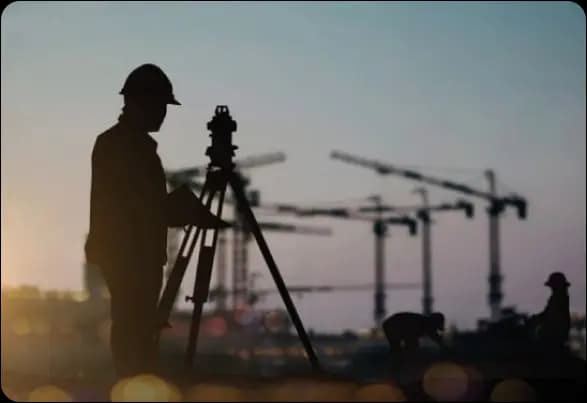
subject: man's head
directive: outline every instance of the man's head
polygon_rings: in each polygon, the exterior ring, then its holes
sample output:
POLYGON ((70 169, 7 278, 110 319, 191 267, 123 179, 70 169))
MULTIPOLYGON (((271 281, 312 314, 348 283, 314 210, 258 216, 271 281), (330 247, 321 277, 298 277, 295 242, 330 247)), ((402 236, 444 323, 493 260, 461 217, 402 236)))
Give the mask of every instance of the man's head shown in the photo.
POLYGON ((549 275, 549 279, 545 282, 545 286, 550 287, 553 291, 566 290, 570 285, 566 278, 564 274, 560 272, 554 272, 549 275))
POLYGON ((125 106, 125 113, 132 115, 133 120, 148 132, 154 132, 159 130, 166 115, 167 108, 167 104, 181 105, 173 96, 173 89, 170 80, 160 68, 152 64, 144 64, 133 70, 128 76, 120 93, 124 96, 125 106))
POLYGON ((137 97, 124 95, 124 113, 130 117, 135 125, 147 132, 155 132, 159 131, 167 112, 167 104, 156 99, 150 99, 143 97, 137 97))

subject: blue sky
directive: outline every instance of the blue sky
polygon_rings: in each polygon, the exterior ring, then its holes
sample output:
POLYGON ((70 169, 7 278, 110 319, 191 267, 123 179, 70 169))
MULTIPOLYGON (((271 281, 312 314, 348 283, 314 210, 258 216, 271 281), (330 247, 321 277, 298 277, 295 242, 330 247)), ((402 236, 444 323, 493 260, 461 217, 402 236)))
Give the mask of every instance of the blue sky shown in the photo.
MULTIPOLYGON (((96 135, 116 122, 122 100, 118 93, 127 74, 138 65, 149 61, 162 67, 172 80, 182 106, 171 108, 161 131, 155 135, 165 167, 174 168, 205 163, 206 124, 217 104, 228 104, 240 127, 235 137, 240 157, 274 151, 286 152, 287 162, 251 171, 253 186, 261 190, 262 201, 309 204, 362 198, 378 192, 393 204, 417 204, 420 200, 410 192, 417 185, 395 177, 379 178, 368 170, 329 160, 330 150, 337 149, 398 164, 429 167, 426 172, 487 188, 481 170, 495 168, 501 183, 529 198, 529 221, 518 221, 513 213, 507 213, 502 225, 502 262, 505 279, 505 303, 529 312, 541 309, 549 293, 542 285, 550 270, 563 270, 571 281, 571 304, 575 310, 585 312, 585 15, 575 3, 275 3, 54 3, 16 2, 2 12, 2 109, 2 284, 32 283, 47 288, 80 288, 84 237, 88 224, 91 149, 96 135), (445 167, 467 167, 478 171, 450 171, 445 167)), ((475 201, 479 213, 472 223, 453 213, 437 214, 433 235, 436 306, 461 326, 472 326, 476 318, 487 314, 487 222, 482 201, 475 201)), ((274 220, 332 227, 335 236, 327 238, 274 234, 265 234, 288 284, 372 282, 373 276, 373 241, 369 225, 328 220, 269 217, 274 220)), ((330 330, 368 326, 372 320, 372 294, 306 295, 297 305, 308 326, 330 330)), ((386 245, 386 268, 388 281, 420 281, 420 242, 395 227, 386 245)), ((415 291, 391 291, 386 305, 389 312, 420 309, 421 294, 415 291)), ((259 254, 251 247, 251 269, 265 273, 257 283, 273 286, 259 254)), ((452 201, 461 195, 430 188, 432 202, 452 201)), ((261 306, 281 306, 277 298, 269 297, 261 306)))

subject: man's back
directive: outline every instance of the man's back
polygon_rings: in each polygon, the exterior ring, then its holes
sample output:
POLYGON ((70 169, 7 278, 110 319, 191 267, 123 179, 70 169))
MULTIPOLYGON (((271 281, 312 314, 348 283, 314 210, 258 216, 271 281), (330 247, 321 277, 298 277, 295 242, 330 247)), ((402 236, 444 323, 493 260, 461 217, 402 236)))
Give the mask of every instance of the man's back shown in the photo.
POLYGON ((409 312, 401 312, 391 316, 383 322, 383 326, 385 333, 389 332, 391 334, 396 333, 400 333, 402 336, 407 337, 417 338, 429 333, 432 327, 429 325, 429 321, 427 317, 421 314, 409 312))
POLYGON ((550 339, 556 340, 561 343, 567 340, 569 335, 570 327, 569 295, 565 292, 555 292, 550 297, 547 305, 543 313, 542 322, 542 327, 541 332, 543 337, 550 339))

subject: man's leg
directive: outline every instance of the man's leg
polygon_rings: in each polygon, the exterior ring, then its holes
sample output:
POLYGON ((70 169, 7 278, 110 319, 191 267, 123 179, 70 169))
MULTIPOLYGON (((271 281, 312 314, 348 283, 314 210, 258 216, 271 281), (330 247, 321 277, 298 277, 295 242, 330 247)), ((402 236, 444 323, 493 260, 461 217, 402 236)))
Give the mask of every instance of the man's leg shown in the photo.
POLYGON ((418 352, 419 348, 419 341, 418 337, 410 337, 405 340, 405 350, 411 354, 418 352))
POLYGON ((156 369, 157 347, 155 343, 155 333, 157 329, 156 315, 158 299, 162 284, 162 267, 132 267, 127 266, 113 268, 103 271, 111 296, 111 316, 112 322, 110 343, 114 365, 118 378, 133 376, 142 373, 154 372, 156 369))
POLYGON ((118 298, 119 302, 113 302, 114 308, 112 312, 111 343, 111 348, 114 365, 118 378, 128 377, 136 374, 136 344, 132 338, 132 329, 129 325, 128 319, 129 315, 125 313, 125 298, 118 298))
POLYGON ((136 345, 132 338, 132 320, 133 314, 129 309, 129 294, 132 294, 132 290, 128 288, 128 279, 127 272, 128 268, 124 267, 110 267, 103 270, 103 275, 109 290, 110 296, 111 327, 110 332, 110 345, 114 367, 118 378, 126 377, 133 375, 135 366, 134 363, 136 354, 132 354, 136 345))
POLYGON ((157 267, 145 267, 137 286, 137 300, 134 306, 135 314, 136 338, 139 366, 142 373, 153 373, 157 371, 158 357, 158 347, 155 342, 156 332, 159 330, 156 316, 157 310, 157 305, 162 285, 163 272, 161 266, 157 267))

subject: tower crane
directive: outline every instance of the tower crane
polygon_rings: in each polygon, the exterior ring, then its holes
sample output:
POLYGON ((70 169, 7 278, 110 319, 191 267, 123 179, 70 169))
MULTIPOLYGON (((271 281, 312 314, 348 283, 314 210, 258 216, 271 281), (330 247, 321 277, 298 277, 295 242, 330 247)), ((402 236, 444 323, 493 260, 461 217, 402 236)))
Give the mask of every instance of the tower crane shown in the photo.
POLYGON ((495 174, 494 170, 487 170, 485 174, 489 182, 489 192, 481 191, 459 183, 421 174, 413 170, 407 169, 338 151, 331 151, 331 158, 371 169, 381 175, 397 175, 412 180, 458 192, 483 199, 489 202, 489 206, 487 210, 489 217, 489 254, 490 264, 488 281, 489 285, 488 301, 492 320, 496 321, 500 319, 501 309, 501 303, 503 298, 502 287, 502 277, 500 265, 500 252, 499 219, 506 207, 510 206, 516 208, 519 219, 527 219, 527 202, 525 198, 515 194, 504 197, 497 195, 495 174))
MULTIPOLYGON (((373 223, 373 230, 375 241, 375 282, 374 305, 374 316, 375 324, 379 327, 385 316, 385 288, 384 255, 384 241, 387 234, 387 229, 388 225, 402 225, 408 227, 411 235, 416 235, 417 229, 417 221, 406 215, 398 217, 394 216, 384 217, 380 211, 376 217, 370 217, 353 210, 345 208, 297 208, 293 206, 286 205, 276 206, 278 211, 292 212, 298 216, 306 217, 311 216, 329 216, 343 219, 367 221, 373 223)), ((377 195, 369 198, 378 206, 381 206, 381 197, 377 195)))
POLYGON ((466 218, 472 218, 474 210, 473 204, 467 201, 461 199, 454 203, 444 203, 437 205, 429 205, 427 189, 422 187, 414 190, 414 193, 418 193, 422 196, 423 204, 420 206, 408 206, 396 207, 384 205, 376 207, 363 207, 358 210, 362 212, 374 212, 415 213, 420 221, 422 237, 422 288, 423 292, 422 305, 422 313, 429 316, 433 311, 433 304, 431 255, 432 251, 431 240, 431 225, 433 221, 431 220, 430 213, 435 212, 458 210, 464 210, 466 218))

